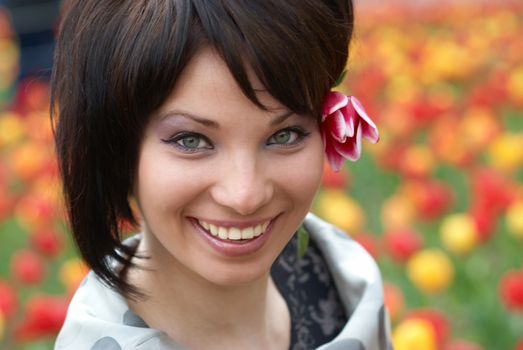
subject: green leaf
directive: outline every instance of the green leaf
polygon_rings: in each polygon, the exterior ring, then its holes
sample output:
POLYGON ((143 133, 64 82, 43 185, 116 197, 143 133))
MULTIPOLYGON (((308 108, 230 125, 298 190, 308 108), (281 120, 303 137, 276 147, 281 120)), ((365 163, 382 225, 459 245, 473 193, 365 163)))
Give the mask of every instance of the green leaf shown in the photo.
POLYGON ((307 250, 309 243, 309 233, 304 229, 306 228, 300 227, 297 233, 298 237, 297 248, 297 253, 299 258, 302 258, 305 254, 307 250))
POLYGON ((343 81, 346 75, 347 71, 345 69, 338 78, 335 83, 334 86, 335 87, 339 86, 343 81))

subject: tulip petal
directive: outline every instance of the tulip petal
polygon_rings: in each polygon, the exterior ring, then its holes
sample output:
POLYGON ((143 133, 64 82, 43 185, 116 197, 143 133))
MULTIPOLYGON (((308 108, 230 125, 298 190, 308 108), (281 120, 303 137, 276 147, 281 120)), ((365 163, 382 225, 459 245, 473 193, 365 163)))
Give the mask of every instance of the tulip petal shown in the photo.
POLYGON ((362 136, 370 142, 374 144, 376 144, 379 140, 379 135, 378 130, 377 128, 365 123, 363 123, 362 130, 362 136))
POLYGON ((348 97, 338 92, 331 92, 327 94, 327 95, 324 101, 323 109, 322 120, 323 121, 331 114, 347 105, 349 101, 348 97))
POLYGON ((336 150, 335 145, 339 143, 332 143, 327 141, 325 145, 326 147, 325 152, 327 159, 328 162, 332 170, 336 172, 340 170, 341 169, 343 165, 345 160, 341 154, 336 150))
POLYGON ((354 111, 354 113, 350 114, 351 115, 347 118, 346 116, 345 123, 345 132, 348 137, 353 137, 355 132, 355 125, 357 120, 357 116, 354 111))
POLYGON ((346 137, 345 134, 345 123, 343 115, 340 111, 336 111, 324 122, 327 124, 327 128, 334 139, 340 142, 344 142, 346 137))
POLYGON ((362 133, 361 124, 359 124, 356 132, 355 137, 346 139, 348 140, 344 143, 336 143, 334 146, 337 152, 343 157, 352 161, 356 161, 360 158, 361 152, 361 141, 362 133))
POLYGON ((359 117, 364 121, 363 130, 363 136, 368 140, 373 143, 377 143, 379 139, 379 133, 377 127, 370 117, 367 114, 360 102, 355 96, 350 96, 351 103, 359 117))

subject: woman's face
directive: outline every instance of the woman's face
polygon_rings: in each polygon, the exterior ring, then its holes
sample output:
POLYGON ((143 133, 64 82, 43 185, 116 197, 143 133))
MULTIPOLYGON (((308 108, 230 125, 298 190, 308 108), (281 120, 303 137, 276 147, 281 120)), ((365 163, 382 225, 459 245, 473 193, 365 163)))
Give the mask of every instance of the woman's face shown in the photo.
MULTIPOLYGON (((135 191, 144 224, 144 248, 151 257, 155 267, 168 274, 183 272, 188 276, 221 285, 240 285, 266 277, 271 265, 299 226, 308 211, 321 179, 323 159, 323 146, 317 123, 313 118, 295 115, 264 91, 258 93, 259 100, 271 110, 261 110, 244 96, 223 61, 211 49, 203 49, 193 58, 180 77, 172 94, 152 118, 145 130, 141 146, 135 191)), ((262 90, 261 84, 253 78, 253 87, 262 90)))

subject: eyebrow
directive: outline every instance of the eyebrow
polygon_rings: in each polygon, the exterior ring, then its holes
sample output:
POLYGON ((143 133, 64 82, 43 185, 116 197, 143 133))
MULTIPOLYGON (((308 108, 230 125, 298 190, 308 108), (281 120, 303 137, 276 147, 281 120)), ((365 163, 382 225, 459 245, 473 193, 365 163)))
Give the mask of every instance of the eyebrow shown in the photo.
POLYGON ((172 110, 163 115, 160 119, 163 120, 171 116, 181 116, 190 119, 203 125, 214 129, 219 129, 219 124, 215 121, 198 116, 192 114, 187 112, 176 110, 172 110))
MULTIPOLYGON (((163 120, 171 116, 181 116, 190 119, 207 127, 215 129, 219 129, 219 124, 215 121, 199 116, 187 112, 176 110, 172 110, 163 115, 160 119, 163 120)), ((270 122, 270 126, 274 126, 282 123, 294 114, 291 110, 283 114, 276 117, 270 122)))
POLYGON ((271 121, 270 125, 273 126, 283 123, 283 122, 294 114, 294 112, 290 111, 289 111, 285 113, 279 116, 278 116, 271 121))

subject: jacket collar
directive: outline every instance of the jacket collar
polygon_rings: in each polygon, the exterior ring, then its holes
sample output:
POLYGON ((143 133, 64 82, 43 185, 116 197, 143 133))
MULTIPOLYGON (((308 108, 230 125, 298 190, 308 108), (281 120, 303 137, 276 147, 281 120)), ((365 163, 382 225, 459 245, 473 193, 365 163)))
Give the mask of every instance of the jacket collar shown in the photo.
POLYGON ((385 350, 392 349, 390 342, 390 327, 387 313, 383 303, 383 290, 380 272, 375 262, 363 248, 340 230, 318 218, 313 214, 308 214, 304 222, 304 226, 324 256, 339 292, 341 300, 349 317, 349 320, 339 335, 330 342, 321 346, 317 350, 372 350, 385 350))

